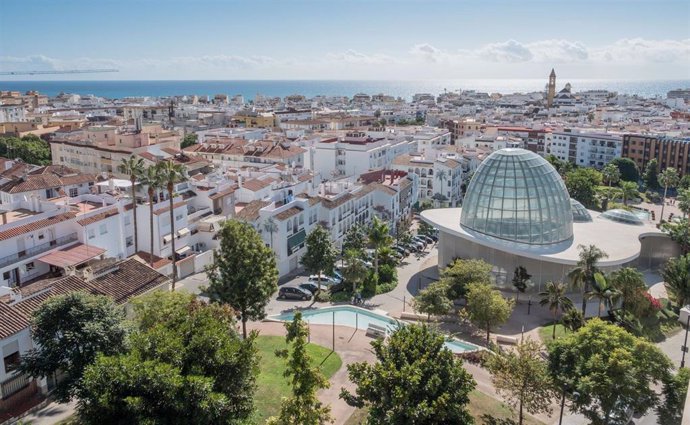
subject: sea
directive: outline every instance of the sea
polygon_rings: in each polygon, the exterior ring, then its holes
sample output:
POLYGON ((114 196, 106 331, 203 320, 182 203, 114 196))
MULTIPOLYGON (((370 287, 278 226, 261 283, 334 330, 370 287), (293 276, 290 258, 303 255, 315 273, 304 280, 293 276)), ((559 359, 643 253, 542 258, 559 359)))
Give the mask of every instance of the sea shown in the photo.
MULTIPOLYGON (((310 98, 318 95, 333 96, 352 96, 358 93, 375 94, 382 93, 410 100, 415 93, 429 93, 436 95, 446 92, 465 90, 505 94, 541 91, 545 89, 546 79, 464 79, 460 80, 387 81, 375 80, 99 80, 58 80, 44 81, 24 80, 0 81, 0 90, 8 90, 24 92, 32 89, 49 96, 55 96, 63 92, 84 95, 92 95, 113 99, 148 96, 159 97, 182 95, 212 96, 216 94, 241 95, 247 100, 252 100, 258 95, 273 97, 283 97, 294 94, 299 94, 310 98)), ((690 80, 622 80, 578 79, 568 81, 558 80, 557 85, 559 90, 569 81, 574 92, 596 89, 603 89, 621 94, 636 95, 648 98, 657 97, 665 97, 668 91, 681 88, 690 88, 690 80)))

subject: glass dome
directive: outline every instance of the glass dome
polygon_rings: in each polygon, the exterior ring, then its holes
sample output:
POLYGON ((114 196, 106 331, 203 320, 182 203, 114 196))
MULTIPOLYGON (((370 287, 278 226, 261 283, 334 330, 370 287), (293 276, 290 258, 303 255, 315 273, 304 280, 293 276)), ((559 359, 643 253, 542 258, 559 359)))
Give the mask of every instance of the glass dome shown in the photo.
POLYGON ((591 222, 592 218, 587 210, 580 202, 576 200, 571 198, 570 200, 571 208, 572 213, 574 222, 591 222))
POLYGON ((642 225, 643 223, 641 219, 635 214, 629 211, 622 209, 612 209, 608 210, 601 214, 601 217, 610 220, 622 223, 638 225, 642 225))
POLYGON ((461 225, 471 230, 508 241, 536 245, 557 243, 571 238, 573 234, 573 215, 571 211, 570 197, 562 180, 555 169, 542 157, 528 150, 509 148, 496 151, 487 157, 478 168, 468 187, 461 214, 461 225))

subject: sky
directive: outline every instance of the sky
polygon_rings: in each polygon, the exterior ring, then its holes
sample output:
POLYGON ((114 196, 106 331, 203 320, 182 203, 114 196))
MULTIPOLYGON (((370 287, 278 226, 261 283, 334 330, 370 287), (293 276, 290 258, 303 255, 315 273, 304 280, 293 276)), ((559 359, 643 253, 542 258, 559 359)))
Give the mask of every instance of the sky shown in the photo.
POLYGON ((119 73, 69 76, 0 77, 4 79, 119 79, 142 80, 169 79, 342 79, 405 80, 485 78, 543 78, 552 68, 571 78, 624 79, 690 79, 690 0, 327 0, 0 0, 0 71, 117 68, 119 73))

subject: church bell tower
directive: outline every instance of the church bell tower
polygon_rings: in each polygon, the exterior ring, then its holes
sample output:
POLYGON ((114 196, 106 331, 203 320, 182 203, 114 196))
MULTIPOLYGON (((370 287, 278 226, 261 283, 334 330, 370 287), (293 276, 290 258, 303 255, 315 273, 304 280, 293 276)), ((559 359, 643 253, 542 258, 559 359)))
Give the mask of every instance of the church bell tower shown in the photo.
POLYGON ((552 70, 550 74, 549 79, 547 94, 547 107, 550 108, 553 106, 553 101, 555 96, 556 84, 556 75, 554 70, 552 67, 552 70))

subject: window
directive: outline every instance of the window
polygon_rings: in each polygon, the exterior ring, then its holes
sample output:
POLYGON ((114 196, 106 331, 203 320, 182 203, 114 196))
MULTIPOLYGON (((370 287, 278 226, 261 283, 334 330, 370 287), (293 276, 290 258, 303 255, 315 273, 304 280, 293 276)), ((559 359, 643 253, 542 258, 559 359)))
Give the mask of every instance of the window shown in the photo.
POLYGON ((129 215, 125 215, 124 220, 124 224, 127 226, 131 224, 131 219, 129 215))
POLYGON ((100 236, 108 233, 106 224, 101 224, 99 227, 100 236))
POLYGON ((76 188, 70 188, 69 191, 69 196, 71 197, 75 197, 79 194, 78 193, 76 188))
POLYGON ((38 234, 38 238, 39 240, 43 240, 45 238, 45 234, 42 232, 38 234))
POLYGON ((3 275, 3 280, 8 281, 6 280, 10 280, 10 272, 8 271, 9 272, 4 272, 3 275))
POLYGON ((20 356, 18 351, 16 351, 4 357, 3 361, 5 370, 7 372, 9 372, 15 369, 19 365, 20 361, 20 356))
POLYGON ((175 220, 175 221, 179 221, 182 220, 183 216, 182 214, 178 214, 180 215, 176 215, 175 220))
POLYGON ((31 271, 35 269, 35 265, 34 262, 28 262, 30 263, 26 263, 25 267, 27 272, 31 271))
POLYGON ((88 232, 88 239, 92 239, 95 238, 95 230, 91 229, 88 232))
POLYGON ((129 247, 133 245, 133 238, 132 236, 128 236, 127 238, 126 236, 126 246, 129 247))

